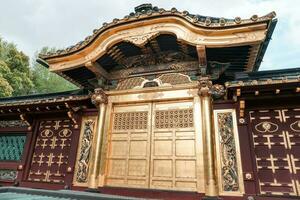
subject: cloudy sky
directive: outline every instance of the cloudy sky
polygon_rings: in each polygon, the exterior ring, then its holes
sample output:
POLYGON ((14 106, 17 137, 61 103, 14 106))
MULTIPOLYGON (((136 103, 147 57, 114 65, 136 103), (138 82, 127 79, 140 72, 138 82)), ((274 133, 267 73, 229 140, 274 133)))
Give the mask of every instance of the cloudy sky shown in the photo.
POLYGON ((263 70, 289 68, 300 67, 300 16, 299 12, 300 4, 300 0, 167 0, 98 0, 0 0, 1 4, 0 21, 0 36, 6 40, 17 44, 17 47, 31 57, 40 49, 45 46, 63 48, 74 44, 91 34, 93 29, 98 28, 105 22, 109 22, 116 18, 121 18, 133 11, 134 7, 143 3, 152 3, 152 5, 168 9, 175 7, 180 11, 187 10, 191 13, 217 17, 233 18, 237 16, 244 18, 250 18, 253 14, 264 15, 272 11, 277 12, 278 23, 260 69, 263 70))

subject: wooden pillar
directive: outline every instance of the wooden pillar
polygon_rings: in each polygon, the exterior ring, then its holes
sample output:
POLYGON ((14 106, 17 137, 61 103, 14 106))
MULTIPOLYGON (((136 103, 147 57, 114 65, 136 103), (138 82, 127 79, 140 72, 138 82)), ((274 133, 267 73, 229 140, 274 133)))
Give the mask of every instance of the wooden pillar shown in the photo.
POLYGON ((104 130, 105 116, 107 101, 107 97, 103 90, 104 89, 99 88, 95 89, 95 93, 92 96, 92 103, 95 104, 98 109, 98 116, 97 125, 96 140, 95 145, 93 145, 92 155, 91 170, 91 174, 89 178, 89 182, 88 187, 90 191, 97 191, 99 179, 100 162, 101 158, 101 153, 102 139, 104 130))
POLYGON ((201 77, 200 82, 199 95, 201 99, 202 115, 202 130, 203 138, 204 166, 205 188, 205 195, 207 199, 212 199, 217 198, 218 194, 217 179, 217 172, 215 158, 216 158, 215 153, 214 122, 213 118, 212 105, 212 93, 211 95, 212 82, 206 77, 201 77))

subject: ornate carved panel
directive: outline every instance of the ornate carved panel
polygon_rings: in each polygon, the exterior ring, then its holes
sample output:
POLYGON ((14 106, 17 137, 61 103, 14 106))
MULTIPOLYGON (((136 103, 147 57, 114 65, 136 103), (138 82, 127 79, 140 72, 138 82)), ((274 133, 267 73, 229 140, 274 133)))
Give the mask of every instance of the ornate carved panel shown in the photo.
POLYGON ((5 181, 12 181, 16 180, 18 172, 16 170, 6 169, 0 169, 0 181, 4 180, 5 181))
POLYGON ((163 72, 170 72, 170 71, 174 73, 177 72, 181 72, 196 71, 199 69, 199 65, 198 61, 189 61, 179 60, 181 61, 166 63, 161 63, 157 65, 150 65, 152 66, 147 65, 135 66, 130 68, 120 69, 110 72, 110 78, 114 80, 127 78, 131 76, 135 76, 143 74, 151 75, 160 74, 163 72))
POLYGON ((137 78, 133 78, 125 79, 125 80, 120 82, 117 87, 116 89, 119 90, 133 89, 133 88, 141 86, 144 81, 145 81, 147 80, 141 77, 135 77, 137 78))
POLYGON ((240 156, 239 139, 237 131, 237 126, 236 119, 235 110, 231 109, 227 109, 223 110, 215 110, 214 112, 215 130, 215 134, 217 154, 218 177, 219 179, 219 190, 220 194, 225 195, 242 195, 244 190, 242 175, 241 163, 240 156))
POLYGON ((167 74, 164 74, 158 77, 158 78, 161 82, 163 86, 163 84, 174 85, 183 84, 192 82, 189 76, 179 73, 171 73, 167 74))
POLYGON ((18 135, 10 134, 1 134, 0 137, 0 161, 20 161, 23 153, 26 136, 25 134, 18 135))
POLYGON ((72 122, 66 118, 62 120, 52 120, 40 121, 33 156, 31 162, 30 171, 28 175, 28 180, 31 181, 41 182, 56 183, 64 183, 65 178, 68 165, 69 165, 70 147, 73 133, 73 129, 72 122))
POLYGON ((95 116, 87 116, 83 118, 81 128, 79 143, 78 148, 77 158, 75 167, 73 183, 78 186, 87 186, 89 175, 89 171, 91 156, 92 147, 93 143, 93 139, 95 138, 96 125, 96 121, 97 117, 95 116))
POLYGON ((164 74, 159 76, 159 77, 152 80, 150 80, 140 77, 129 78, 122 81, 118 83, 116 90, 121 90, 134 89, 146 87, 149 82, 152 86, 154 82, 155 83, 154 86, 168 86, 172 85, 185 84, 193 82, 189 76, 181 73, 167 73, 169 74, 164 74))
POLYGON ((300 133, 299 129, 300 125, 300 108, 294 109, 283 109, 257 110, 249 112, 254 145, 254 150, 256 158, 257 172, 258 182, 261 194, 284 195, 291 195, 289 196, 299 195, 300 189, 300 183, 299 185, 300 177, 300 133))

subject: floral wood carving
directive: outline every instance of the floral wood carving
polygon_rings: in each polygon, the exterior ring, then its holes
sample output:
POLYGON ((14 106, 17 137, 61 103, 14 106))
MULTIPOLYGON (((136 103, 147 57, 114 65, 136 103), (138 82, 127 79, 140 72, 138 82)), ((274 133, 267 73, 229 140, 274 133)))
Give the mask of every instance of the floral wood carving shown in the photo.
POLYGON ((17 171, 15 170, 5 169, 1 169, 0 172, 0 180, 11 181, 12 181, 16 180, 17 176, 17 171))
POLYGON ((1 120, 0 123, 0 128, 4 128, 19 127, 26 127, 28 126, 24 121, 20 120, 1 120))
POLYGON ((80 156, 77 164, 78 168, 77 169, 76 177, 76 181, 80 183, 86 183, 88 179, 88 175, 89 165, 91 150, 92 142, 94 134, 93 133, 95 122, 96 121, 90 120, 86 120, 84 124, 84 129, 83 136, 81 142, 80 154, 78 155, 80 156))
POLYGON ((236 148, 233 127, 233 118, 232 113, 228 112, 224 112, 226 113, 217 113, 218 131, 220 147, 221 161, 222 190, 227 192, 230 191, 239 191, 239 181, 237 161, 236 152, 236 148))

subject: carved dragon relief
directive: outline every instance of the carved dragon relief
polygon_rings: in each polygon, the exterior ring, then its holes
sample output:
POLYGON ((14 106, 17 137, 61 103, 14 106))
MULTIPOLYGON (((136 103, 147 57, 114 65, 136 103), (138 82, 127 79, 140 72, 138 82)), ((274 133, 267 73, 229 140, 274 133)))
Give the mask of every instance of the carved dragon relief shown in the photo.
POLYGON ((196 61, 188 61, 186 62, 178 62, 167 64, 161 64, 144 67, 142 67, 144 66, 125 69, 123 69, 116 71, 111 72, 111 79, 115 80, 120 79, 136 76, 147 73, 148 74, 155 74, 164 72, 168 71, 175 72, 194 71, 198 70, 198 62, 196 61))
MULTIPOLYGON (((139 67, 143 67, 152 68, 153 66, 157 66, 167 64, 173 64, 191 61, 197 61, 197 58, 194 58, 184 53, 177 51, 166 51, 153 54, 155 53, 150 53, 132 56, 130 57, 125 57, 117 61, 127 69, 135 67, 135 68, 139 67)), ((110 71, 113 72, 114 70, 110 71)))
POLYGON ((90 119, 84 122, 84 126, 83 135, 81 140, 81 144, 79 158, 77 164, 76 181, 79 183, 87 183, 88 178, 89 166, 90 156, 91 152, 92 142, 94 135, 94 129, 95 121, 90 119))
POLYGON ((220 147, 221 161, 221 180, 222 190, 226 192, 236 192, 240 190, 240 186, 239 179, 238 169, 235 140, 233 128, 233 117, 231 112, 226 112, 222 113, 218 113, 217 115, 218 137, 220 147))

